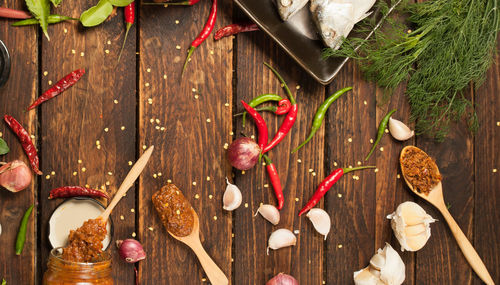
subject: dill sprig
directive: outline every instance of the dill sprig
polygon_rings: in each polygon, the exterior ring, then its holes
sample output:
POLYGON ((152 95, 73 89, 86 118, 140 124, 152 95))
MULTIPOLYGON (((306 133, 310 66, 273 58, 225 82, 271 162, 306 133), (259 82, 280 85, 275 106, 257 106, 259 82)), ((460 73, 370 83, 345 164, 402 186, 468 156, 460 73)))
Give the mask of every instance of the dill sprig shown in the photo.
MULTIPOLYGON (((471 83, 477 88, 484 80, 486 72, 492 63, 495 50, 497 34, 500 28, 500 13, 497 0, 431 0, 420 3, 411 3, 392 0, 389 4, 382 0, 377 4, 385 20, 383 27, 376 29, 372 37, 367 40, 355 37, 347 38, 339 50, 325 49, 324 57, 335 56, 351 57, 355 59, 368 79, 391 91, 401 83, 407 81, 406 93, 411 109, 411 117, 416 123, 417 134, 424 133, 439 140, 444 139, 449 130, 450 122, 465 119, 470 129, 475 130, 478 125, 472 102, 463 93, 471 83), (396 10, 406 16, 406 24, 389 14, 393 7, 397 6, 396 10)), ((362 33, 374 28, 374 22, 371 18, 358 25, 357 32, 362 33)))

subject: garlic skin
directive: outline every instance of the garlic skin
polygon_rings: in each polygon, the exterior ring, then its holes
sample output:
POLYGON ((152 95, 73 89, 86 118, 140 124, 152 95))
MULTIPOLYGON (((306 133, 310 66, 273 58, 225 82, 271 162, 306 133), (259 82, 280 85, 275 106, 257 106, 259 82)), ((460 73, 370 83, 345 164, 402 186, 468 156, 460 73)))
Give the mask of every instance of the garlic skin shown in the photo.
POLYGON ((269 248, 273 249, 274 250, 279 249, 284 247, 293 246, 296 244, 296 238, 295 236, 290 230, 286 229, 278 229, 271 234, 268 241, 267 254, 268 256, 269 254, 269 248))
POLYGON ((238 208, 241 204, 242 200, 242 196, 241 192, 237 186, 233 184, 230 183, 226 177, 227 186, 223 196, 223 209, 227 211, 232 211, 238 208))
POLYGON ((318 208, 313 208, 307 213, 306 217, 308 217, 313 225, 317 232, 324 236, 325 241, 326 239, 331 227, 331 221, 330 217, 327 212, 322 209, 318 208))
POLYGON ((403 141, 407 140, 412 137, 414 136, 414 131, 412 130, 406 125, 402 122, 391 117, 389 119, 388 127, 391 134, 396 140, 403 141))
POLYGON ((254 216, 255 216, 259 213, 260 213, 262 217, 274 225, 278 224, 280 220, 280 215, 279 211, 275 206, 268 204, 261 204, 254 216))
POLYGON ((2 233, 2 228, 0 223, 0 236, 2 233))
POLYGON ((403 283, 405 279, 405 266, 402 260, 396 251, 387 243, 383 249, 378 249, 377 253, 372 258, 370 261, 370 265, 365 268, 358 271, 354 272, 353 276, 355 285, 399 285, 403 283))
POLYGON ((394 213, 387 216, 388 219, 391 219, 391 226, 395 235, 401 246, 401 250, 416 251, 422 248, 430 237, 431 234, 430 223, 437 221, 426 213, 424 209, 414 202, 408 201, 399 205, 394 213))

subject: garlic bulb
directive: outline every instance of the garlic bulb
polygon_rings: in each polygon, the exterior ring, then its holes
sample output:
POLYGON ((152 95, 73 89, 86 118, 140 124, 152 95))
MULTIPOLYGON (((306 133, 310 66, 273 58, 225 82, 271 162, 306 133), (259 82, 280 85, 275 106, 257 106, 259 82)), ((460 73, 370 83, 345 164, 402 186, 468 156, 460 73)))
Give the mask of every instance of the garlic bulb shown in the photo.
POLYGON ((286 229, 278 229, 271 234, 268 241, 267 254, 269 254, 269 248, 273 249, 274 250, 279 249, 284 247, 293 246, 296 244, 296 238, 295 236, 290 230, 286 229))
POLYGON ((420 249, 425 245, 431 234, 430 229, 430 223, 437 221, 426 213, 424 209, 417 204, 409 201, 403 203, 398 206, 395 212, 386 217, 391 220, 391 226, 401 246, 401 250, 416 251, 420 249))
POLYGON ((400 141, 404 141, 407 140, 413 136, 414 136, 414 131, 412 130, 402 122, 391 117, 389 119, 388 127, 391 134, 394 138, 400 141))
POLYGON ((232 211, 239 207, 241 204, 242 200, 242 196, 241 192, 237 186, 233 184, 230 183, 226 177, 227 186, 225 192, 223 196, 223 209, 227 211, 232 211))
POLYGON ((278 224, 280 220, 280 215, 279 211, 275 206, 268 204, 261 204, 254 216, 260 213, 264 219, 265 218, 268 221, 274 225, 278 224))
POLYGON ((402 260, 396 251, 387 243, 384 249, 378 249, 377 253, 371 258, 369 266, 354 273, 354 283, 357 285, 399 285, 403 283, 405 279, 405 266, 402 260))
POLYGON ((324 236, 325 241, 330 230, 331 224, 330 216, 329 216, 327 212, 322 209, 318 208, 314 208, 310 210, 309 211, 306 216, 309 218, 317 232, 324 236))

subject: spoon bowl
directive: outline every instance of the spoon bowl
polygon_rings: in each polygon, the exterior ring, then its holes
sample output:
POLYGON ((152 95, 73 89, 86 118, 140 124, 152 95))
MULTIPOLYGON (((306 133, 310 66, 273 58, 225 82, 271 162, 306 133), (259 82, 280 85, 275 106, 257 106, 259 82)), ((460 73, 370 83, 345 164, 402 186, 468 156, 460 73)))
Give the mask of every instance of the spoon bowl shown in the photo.
MULTIPOLYGON (((414 146, 405 146, 401 152, 400 157, 400 165, 404 180, 413 193, 427 201, 434 206, 441 212, 465 257, 475 272, 486 284, 490 285, 494 284, 493 280, 482 260, 472 245, 449 212, 445 204, 443 194, 442 185, 441 181, 432 187, 428 193, 418 192, 409 181, 406 170, 403 166, 403 157, 411 150, 419 151, 428 156, 423 150, 414 146)), ((440 174, 438 166, 433 161, 432 170, 440 174)))

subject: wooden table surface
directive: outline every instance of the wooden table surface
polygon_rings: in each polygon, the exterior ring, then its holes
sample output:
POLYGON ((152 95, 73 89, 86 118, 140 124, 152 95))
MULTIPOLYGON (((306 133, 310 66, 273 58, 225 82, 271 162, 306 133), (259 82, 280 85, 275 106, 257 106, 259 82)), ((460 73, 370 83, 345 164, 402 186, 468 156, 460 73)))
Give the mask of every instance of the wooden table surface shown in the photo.
MULTIPOLYGON (((141 284, 207 284, 206 277, 193 253, 185 246, 167 235, 153 209, 150 195, 170 180, 182 189, 199 215, 203 245, 234 284, 262 284, 279 272, 291 273, 302 284, 352 284, 353 272, 366 266, 374 252, 387 242, 400 251, 386 216, 404 201, 416 201, 438 221, 431 225, 432 235, 425 247, 416 253, 400 252, 406 266, 406 284, 480 284, 480 280, 469 267, 441 215, 428 204, 411 194, 399 176, 398 155, 403 146, 416 144, 435 158, 444 178, 443 184, 445 199, 458 223, 475 247, 496 282, 500 281, 500 213, 496 208, 500 203, 500 147, 500 60, 490 68, 483 86, 466 94, 476 104, 480 127, 474 136, 462 126, 453 126, 445 142, 439 143, 419 136, 401 144, 386 134, 368 164, 378 166, 378 172, 370 170, 356 173, 358 181, 350 174, 340 180, 318 205, 332 216, 332 229, 325 242, 307 219, 296 215, 320 181, 337 166, 357 165, 369 150, 379 121, 389 109, 397 108, 396 118, 408 122, 409 108, 401 87, 387 104, 376 104, 383 91, 364 80, 358 68, 351 62, 344 67, 333 83, 325 87, 317 83, 262 32, 247 33, 215 42, 210 38, 195 51, 184 78, 180 80, 180 72, 187 48, 204 24, 212 1, 202 1, 193 7, 138 7, 137 23, 133 26, 120 63, 115 64, 124 33, 122 8, 117 15, 98 27, 85 29, 75 23, 63 23, 49 26, 50 42, 34 27, 10 27, 11 21, 0 20, 0 37, 9 49, 12 60, 10 79, 0 91, 0 115, 10 114, 19 120, 33 137, 39 152, 43 174, 26 190, 19 193, 0 191, 0 221, 3 231, 0 237, 0 274, 9 284, 40 284, 50 249, 47 236, 47 222, 52 211, 62 200, 47 200, 49 190, 64 185, 86 185, 104 188, 112 195, 145 146, 155 145, 155 152, 135 187, 121 201, 112 215, 115 227, 113 240, 135 237, 146 247, 147 259, 137 264, 141 284), (274 226, 254 214, 260 203, 276 203, 262 165, 245 172, 233 170, 225 158, 227 145, 242 132, 249 135, 257 133, 251 123, 243 130, 240 119, 231 115, 242 110, 240 99, 248 100, 259 94, 273 92, 286 96, 278 82, 263 64, 268 61, 280 71, 298 99, 300 111, 292 132, 270 155, 277 166, 286 198, 279 226, 274 226), (87 73, 74 87, 34 111, 24 112, 25 107, 64 75, 77 68, 85 68, 87 73), (354 89, 332 105, 321 128, 311 142, 296 154, 288 154, 307 136, 316 107, 330 94, 348 85, 354 89), (266 253, 267 238, 278 227, 298 231, 296 246, 266 253), (233 212, 222 211, 222 201, 226 176, 239 186, 243 194, 243 205, 233 212), (37 208, 29 222, 26 246, 21 256, 14 256, 15 237, 23 212, 34 202, 37 208)), ((117 284, 134 284, 134 266, 122 262, 113 247, 113 275, 117 284)), ((216 28, 245 19, 232 1, 224 0, 221 4, 216 28)), ((13 133, 1 122, 0 131, 12 150, 0 160, 27 159, 13 133)), ((56 13, 76 17, 96 1, 64 1, 56 13)), ((265 113, 271 134, 275 132, 282 119, 265 113)), ((24 0, 4 0, 1 6, 22 9, 24 0)))

